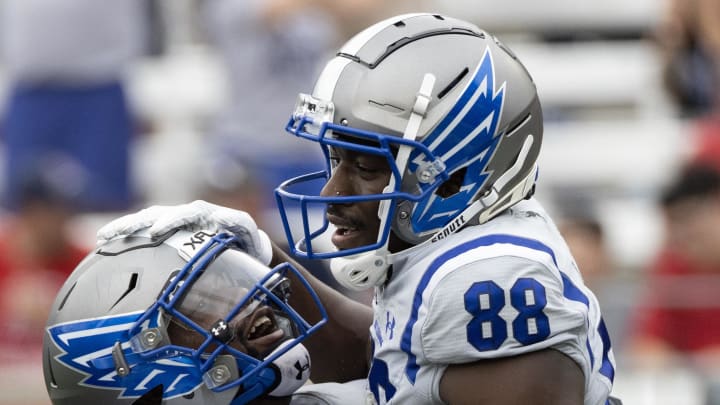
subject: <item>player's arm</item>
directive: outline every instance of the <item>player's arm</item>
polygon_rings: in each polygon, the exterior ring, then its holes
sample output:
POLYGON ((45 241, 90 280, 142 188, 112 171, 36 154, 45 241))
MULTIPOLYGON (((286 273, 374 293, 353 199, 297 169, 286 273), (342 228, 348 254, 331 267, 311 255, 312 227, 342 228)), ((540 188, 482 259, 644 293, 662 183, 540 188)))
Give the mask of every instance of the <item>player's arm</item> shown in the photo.
POLYGON ((579 366, 571 359, 555 349, 545 349, 535 352, 511 357, 483 360, 461 365, 452 365, 447 368, 440 382, 440 396, 447 405, 475 404, 481 403, 494 404, 576 405, 584 402, 584 375, 579 366))
MULTIPOLYGON (((341 382, 366 377, 368 372, 367 347, 369 343, 369 328, 372 322, 372 312, 371 308, 346 297, 316 278, 274 244, 272 266, 288 261, 299 270, 319 297, 328 315, 328 322, 304 343, 310 353, 312 361, 312 381, 316 383, 330 381, 341 382)), ((291 305, 310 322, 317 321, 320 316, 307 291, 298 288, 291 296, 291 305)), ((290 280, 295 284, 299 280, 290 280)))

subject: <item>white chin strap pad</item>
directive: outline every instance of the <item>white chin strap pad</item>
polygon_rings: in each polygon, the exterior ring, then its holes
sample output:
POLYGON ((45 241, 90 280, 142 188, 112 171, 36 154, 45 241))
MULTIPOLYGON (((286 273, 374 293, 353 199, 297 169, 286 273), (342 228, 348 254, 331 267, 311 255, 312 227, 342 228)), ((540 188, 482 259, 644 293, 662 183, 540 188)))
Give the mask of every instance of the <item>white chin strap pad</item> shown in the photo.
MULTIPOLYGON (((279 372, 280 383, 267 395, 274 397, 282 397, 289 396, 305 383, 309 379, 311 367, 310 357, 306 348, 302 344, 298 344, 276 359, 272 364, 276 367, 279 372)), ((289 340, 277 347, 275 351, 279 350, 293 341, 289 340)))
POLYGON ((351 256, 333 258, 330 262, 331 271, 334 277, 342 286, 351 290, 358 291, 366 290, 381 284, 385 281, 388 268, 390 264, 385 255, 378 255, 374 251, 351 256))

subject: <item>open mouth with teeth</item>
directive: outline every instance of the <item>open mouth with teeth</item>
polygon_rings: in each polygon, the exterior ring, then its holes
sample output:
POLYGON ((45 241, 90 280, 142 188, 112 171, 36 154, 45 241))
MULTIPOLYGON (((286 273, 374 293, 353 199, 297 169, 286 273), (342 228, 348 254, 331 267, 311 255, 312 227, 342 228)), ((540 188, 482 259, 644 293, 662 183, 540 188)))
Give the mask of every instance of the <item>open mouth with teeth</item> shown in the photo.
POLYGON ((341 250, 355 247, 362 244, 360 238, 362 238, 362 234, 360 232, 360 227, 356 224, 352 223, 334 215, 329 215, 328 218, 329 222, 332 223, 335 228, 335 232, 331 235, 331 241, 335 247, 341 250))
POLYGON ((336 233, 340 235, 341 236, 346 236, 352 233, 353 232, 357 231, 357 228, 353 227, 337 227, 336 233))
POLYGON ((262 306, 253 312, 246 320, 240 330, 240 334, 242 342, 248 349, 257 353, 266 353, 270 351, 281 342, 285 334, 283 330, 279 327, 273 311, 268 306, 262 306))

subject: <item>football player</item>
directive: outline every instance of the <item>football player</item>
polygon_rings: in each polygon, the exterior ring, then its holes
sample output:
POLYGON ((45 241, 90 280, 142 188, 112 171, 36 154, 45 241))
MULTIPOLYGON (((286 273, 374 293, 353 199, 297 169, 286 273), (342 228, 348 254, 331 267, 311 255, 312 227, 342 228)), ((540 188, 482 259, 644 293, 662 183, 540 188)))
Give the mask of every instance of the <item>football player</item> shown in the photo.
MULTIPOLYGON (((288 404, 292 393, 306 382, 310 373, 309 355, 301 342, 325 322, 324 310, 310 289, 322 317, 313 324, 308 323, 287 304, 291 288, 287 276, 297 271, 288 265, 270 269, 239 249, 236 236, 202 231, 192 233, 180 229, 153 240, 141 234, 116 240, 97 249, 80 264, 61 289, 51 310, 44 339, 44 373, 47 388, 52 404, 288 404)), ((297 274, 292 288, 297 291, 310 286, 297 274)))
MULTIPOLYGON (((535 85, 519 59, 493 35, 467 22, 436 14, 421 13, 394 17, 371 26, 353 37, 323 69, 311 95, 301 95, 286 128, 293 135, 318 144, 327 158, 326 170, 286 181, 275 191, 285 230, 295 256, 330 260, 334 277, 349 289, 375 289, 371 309, 353 302, 311 278, 310 282, 329 312, 328 323, 306 343, 314 363, 312 381, 344 381, 366 376, 368 397, 377 404, 573 404, 600 405, 609 403, 615 370, 612 348, 596 298, 584 284, 576 264, 551 218, 533 197, 538 172, 537 161, 543 134, 543 117, 535 85), (329 238, 335 249, 322 250, 329 238), (302 223, 292 220, 300 211, 302 223)), ((268 263, 288 260, 245 213, 198 201, 174 207, 156 206, 116 220, 99 231, 100 242, 150 226, 150 234, 161 234, 173 228, 205 226, 230 231, 243 239, 246 251, 268 263)), ((299 294, 290 302, 301 313, 311 315, 309 295, 299 294)))

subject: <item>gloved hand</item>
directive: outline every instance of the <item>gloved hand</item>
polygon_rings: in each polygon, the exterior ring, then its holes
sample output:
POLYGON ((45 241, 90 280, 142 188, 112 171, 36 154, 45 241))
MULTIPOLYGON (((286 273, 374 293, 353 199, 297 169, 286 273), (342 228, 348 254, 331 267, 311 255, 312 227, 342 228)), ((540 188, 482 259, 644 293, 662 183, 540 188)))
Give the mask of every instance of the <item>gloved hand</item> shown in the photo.
POLYGON ((156 205, 116 219, 99 229, 97 233, 97 244, 101 245, 116 237, 129 235, 139 230, 147 228, 151 237, 155 237, 166 233, 174 229, 180 228, 192 231, 204 229, 218 231, 224 230, 237 236, 244 245, 247 253, 256 258, 265 265, 269 265, 272 258, 272 247, 270 239, 266 233, 258 228, 252 217, 246 212, 216 205, 201 200, 197 200, 190 203, 173 206, 164 206, 156 205))

